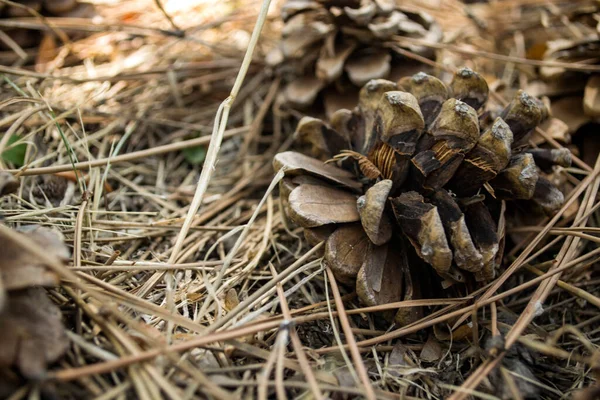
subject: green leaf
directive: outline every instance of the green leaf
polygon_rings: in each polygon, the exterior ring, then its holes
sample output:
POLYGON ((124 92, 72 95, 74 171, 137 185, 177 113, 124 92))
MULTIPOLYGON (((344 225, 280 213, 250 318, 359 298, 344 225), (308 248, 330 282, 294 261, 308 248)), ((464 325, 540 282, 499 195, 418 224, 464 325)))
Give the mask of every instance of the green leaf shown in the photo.
MULTIPOLYGON (((27 147, 26 143, 22 143, 8 149, 3 152, 0 157, 5 161, 13 164, 18 167, 24 166, 25 155, 27 147)), ((20 136, 16 135, 12 135, 8 141, 7 146, 8 147, 20 139, 20 136)))
POLYGON ((201 165, 204 161, 207 153, 207 149, 204 145, 195 146, 183 149, 183 153, 186 159, 190 164, 195 165, 201 165))

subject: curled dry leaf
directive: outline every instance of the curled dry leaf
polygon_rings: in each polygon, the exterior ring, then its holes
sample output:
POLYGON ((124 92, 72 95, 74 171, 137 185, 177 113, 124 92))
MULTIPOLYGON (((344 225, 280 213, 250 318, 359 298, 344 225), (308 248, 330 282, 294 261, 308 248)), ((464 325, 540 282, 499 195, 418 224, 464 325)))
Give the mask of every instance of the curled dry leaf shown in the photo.
POLYGON ((294 222, 303 227, 311 228, 329 224, 354 222, 358 221, 360 217, 356 207, 356 195, 330 187, 307 184, 303 184, 294 189, 289 196, 290 210, 290 217, 294 222))
POLYGON ((435 362, 439 360, 443 356, 443 351, 440 344, 431 334, 423 347, 419 356, 422 361, 427 362, 435 362))

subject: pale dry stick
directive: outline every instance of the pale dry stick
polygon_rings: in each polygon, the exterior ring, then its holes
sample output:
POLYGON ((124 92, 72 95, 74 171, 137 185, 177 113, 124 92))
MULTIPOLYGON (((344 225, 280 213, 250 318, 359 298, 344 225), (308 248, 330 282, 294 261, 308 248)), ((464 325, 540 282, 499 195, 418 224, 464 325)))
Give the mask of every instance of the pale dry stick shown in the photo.
MULTIPOLYGON (((55 166, 26 169, 27 168, 6 171, 21 176, 25 176, 51 174, 60 172, 71 171, 74 167, 78 170, 83 171, 91 168, 104 166, 110 161, 111 165, 140 159, 163 154, 182 150, 186 148, 201 145, 205 145, 211 142, 211 136, 208 135, 197 138, 174 143, 120 155, 112 158, 104 158, 90 161, 80 162, 74 164, 66 164, 55 166)), ((241 127, 228 130, 223 134, 223 138, 231 138, 247 131, 249 127, 241 127)))
MULTIPOLYGON (((506 336, 505 344, 505 348, 508 349, 518 340, 522 333, 533 320, 552 289, 560 278, 561 273, 557 273, 542 281, 532 296, 527 306, 506 336)), ((476 388, 481 382, 500 363, 503 358, 505 353, 501 353, 498 357, 492 360, 488 360, 474 371, 471 375, 461 386, 462 390, 454 393, 448 400, 464 400, 467 396, 465 390, 470 390, 476 388)), ((597 177, 600 170, 600 155, 593 170, 589 177, 593 177, 593 181, 585 185, 586 190, 586 195, 584 199, 584 206, 578 210, 577 218, 581 217, 585 210, 591 208, 595 199, 600 185, 600 181, 597 177)), ((573 257, 579 242, 579 237, 568 237, 556 258, 558 262, 556 268, 551 268, 550 273, 559 270, 562 263, 573 257)), ((585 224, 587 220, 580 222, 585 224)))
MULTIPOLYGON (((73 255, 73 261, 75 266, 80 266, 82 257, 81 250, 83 220, 85 215, 85 210, 87 207, 88 201, 87 199, 82 202, 80 207, 76 218, 75 225, 75 229, 73 255)), ((82 334, 81 333, 82 311, 79 307, 76 311, 76 330, 78 334, 82 334)), ((77 296, 81 296, 81 292, 78 290, 76 293, 77 296)))
POLYGON ((276 341, 275 351, 277 355, 276 357, 275 374, 277 400, 286 400, 287 396, 286 395, 284 384, 284 357, 287 344, 289 336, 290 323, 285 319, 282 325, 282 330, 281 328, 277 340, 279 341, 279 345, 276 341))
POLYGON ((328 276, 334 297, 339 319, 347 341, 357 372, 362 382, 363 388, 366 390, 365 397, 370 400, 375 400, 376 398, 373 388, 369 379, 368 374, 357 346, 356 341, 352 332, 348 317, 346 313, 336 280, 330 268, 326 267, 326 272, 328 276))
MULTIPOLYGON (((258 216, 266 200, 270 197, 271 193, 279 182, 284 176, 284 168, 281 168, 275 176, 266 191, 263 197, 257 206, 253 214, 236 241, 233 247, 229 252, 222 266, 219 270, 216 278, 213 284, 215 292, 218 292, 222 280, 226 270, 228 269, 239 248, 249 232, 252 225, 258 216)), ((202 317, 210 305, 210 301, 213 297, 207 297, 199 314, 202 317)), ((264 241, 265 245, 262 249, 266 248, 266 244, 270 233, 267 229, 270 229, 270 225, 265 225, 265 235, 267 241, 264 241)), ((263 252, 259 252, 253 260, 253 263, 257 264, 263 252)), ((218 319, 221 315, 217 314, 216 318, 218 319)))
MULTIPOLYGON (((277 351, 271 351, 274 349, 271 349, 269 356, 265 365, 261 372, 259 381, 258 379, 257 396, 258 400, 267 400, 267 390, 268 386, 267 383, 271 374, 274 365, 276 360, 277 351)), ((280 341, 281 335, 283 331, 280 330, 275 342, 274 346, 276 349, 279 344, 280 346, 280 341)))
POLYGON ((217 158, 223 138, 231 106, 235 100, 239 92, 251 62, 254 51, 263 26, 267 16, 270 0, 263 0, 259 14, 246 52, 229 97, 222 102, 217 112, 208 150, 193 200, 181 230, 179 233, 170 257, 169 263, 175 263, 175 262, 195 216, 201 204, 217 162, 217 158))
MULTIPOLYGON (((290 326, 290 336, 293 348, 303 373, 308 383, 313 396, 317 400, 325 399, 320 389, 302 345, 295 327, 290 326)), ((289 306, 281 283, 279 282, 276 286, 278 295, 280 299, 280 306, 284 319, 289 321, 293 318, 290 313, 289 306)), ((269 264, 270 270, 274 277, 278 274, 272 264, 269 264)))

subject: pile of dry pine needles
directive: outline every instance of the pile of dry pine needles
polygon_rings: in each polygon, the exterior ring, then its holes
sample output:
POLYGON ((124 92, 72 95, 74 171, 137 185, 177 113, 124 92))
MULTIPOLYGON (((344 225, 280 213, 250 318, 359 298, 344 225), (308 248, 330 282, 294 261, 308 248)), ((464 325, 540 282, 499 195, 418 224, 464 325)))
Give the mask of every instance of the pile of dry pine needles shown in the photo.
MULTIPOLYGON (((36 381, 0 373, 0 390, 10 391, 10 398, 112 399, 273 398, 468 398, 566 398, 595 389, 600 334, 600 277, 596 271, 600 255, 598 250, 600 166, 577 160, 573 168, 564 171, 573 187, 561 212, 539 226, 523 226, 511 232, 522 239, 506 251, 505 270, 490 284, 469 298, 427 300, 365 308, 358 303, 355 293, 337 285, 319 257, 322 244, 310 249, 299 230, 289 230, 279 206, 272 164, 274 154, 290 149, 296 116, 285 115, 274 105, 281 84, 263 59, 279 38, 279 3, 272 4, 240 90, 223 105, 236 81, 262 4, 258 1, 107 0, 95 2, 95 19, 25 17, 0 20, 0 29, 21 28, 41 33, 40 45, 30 49, 9 48, 0 52, 0 138, 1 168, 18 177, 20 188, 0 203, 2 236, 14 238, 17 228, 32 224, 61 232, 72 256, 64 265, 35 244, 19 244, 60 277, 60 286, 48 289, 48 296, 60 309, 69 346, 65 354, 36 381), (394 327, 380 318, 380 311, 402 307, 436 307, 436 311, 410 326, 394 327), (461 341, 437 340, 430 328, 456 322, 468 320, 470 330, 461 341), (502 331, 507 352, 482 339, 502 331), (207 147, 221 133, 221 149, 207 147)), ((495 25, 485 22, 499 11, 494 1, 468 8, 462 2, 429 0, 404 3, 434 14, 445 31, 445 43, 432 44, 438 61, 429 63, 441 73, 467 64, 493 81, 523 80, 535 65, 521 53, 496 54, 495 25)), ((531 0, 510 0, 511 7, 541 3, 531 0)), ((561 146, 551 135, 541 131, 542 141, 561 146)), ((44 319, 35 328, 45 332, 44 319)))

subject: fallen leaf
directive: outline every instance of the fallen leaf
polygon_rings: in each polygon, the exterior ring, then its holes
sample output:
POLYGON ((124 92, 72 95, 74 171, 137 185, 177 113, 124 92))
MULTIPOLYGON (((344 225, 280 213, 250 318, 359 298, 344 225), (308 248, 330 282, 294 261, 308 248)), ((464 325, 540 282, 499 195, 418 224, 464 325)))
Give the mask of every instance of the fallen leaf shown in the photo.
POLYGON ((55 361, 65 352, 69 345, 69 341, 61 322, 61 314, 59 308, 49 300, 44 290, 40 288, 30 288, 12 292, 3 310, 0 314, 0 326, 2 326, 2 340, 0 340, 0 367, 17 367, 23 376, 29 379, 39 380, 44 377, 47 365, 55 361))

